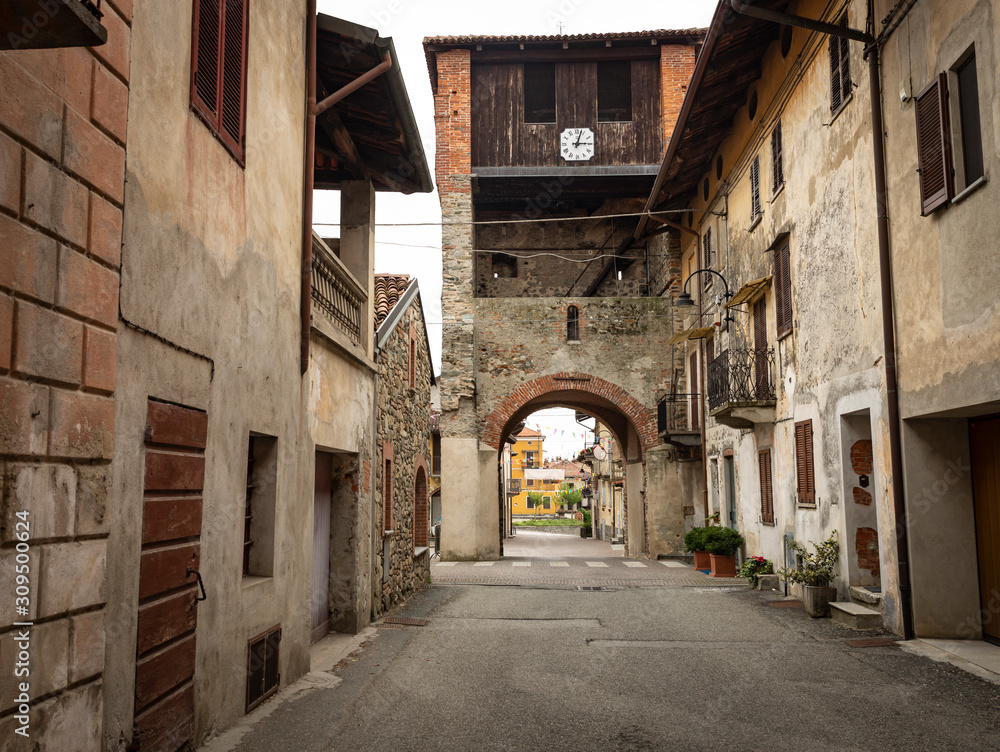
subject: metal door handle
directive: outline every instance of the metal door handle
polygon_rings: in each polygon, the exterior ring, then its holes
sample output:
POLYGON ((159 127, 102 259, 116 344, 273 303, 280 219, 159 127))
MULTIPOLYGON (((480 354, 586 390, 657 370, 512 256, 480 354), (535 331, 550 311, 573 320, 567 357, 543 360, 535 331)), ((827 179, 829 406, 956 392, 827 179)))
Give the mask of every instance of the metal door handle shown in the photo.
POLYGON ((201 594, 201 597, 196 597, 196 602, 207 600, 207 596, 200 572, 189 567, 186 568, 186 576, 189 577, 193 574, 196 575, 201 594))

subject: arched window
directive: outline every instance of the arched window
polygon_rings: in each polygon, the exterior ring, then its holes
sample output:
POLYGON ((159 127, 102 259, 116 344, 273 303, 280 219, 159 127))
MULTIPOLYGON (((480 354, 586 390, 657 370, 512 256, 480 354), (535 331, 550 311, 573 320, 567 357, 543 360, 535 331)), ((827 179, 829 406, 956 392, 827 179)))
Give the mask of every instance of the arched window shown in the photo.
POLYGON ((567 341, 579 341, 579 310, 577 306, 571 304, 567 311, 567 341))

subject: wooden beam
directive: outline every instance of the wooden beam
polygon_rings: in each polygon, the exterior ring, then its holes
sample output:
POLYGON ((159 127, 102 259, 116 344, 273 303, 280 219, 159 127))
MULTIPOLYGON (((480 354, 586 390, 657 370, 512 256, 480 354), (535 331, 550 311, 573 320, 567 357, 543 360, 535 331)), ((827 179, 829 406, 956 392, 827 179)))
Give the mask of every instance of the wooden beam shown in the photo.
MULTIPOLYGON (((349 132, 334 109, 330 108, 321 113, 316 119, 317 123, 330 139, 337 150, 339 157, 355 180, 370 180, 370 174, 349 132)), ((317 81, 317 86, 321 99, 325 99, 329 95, 322 81, 317 81)))

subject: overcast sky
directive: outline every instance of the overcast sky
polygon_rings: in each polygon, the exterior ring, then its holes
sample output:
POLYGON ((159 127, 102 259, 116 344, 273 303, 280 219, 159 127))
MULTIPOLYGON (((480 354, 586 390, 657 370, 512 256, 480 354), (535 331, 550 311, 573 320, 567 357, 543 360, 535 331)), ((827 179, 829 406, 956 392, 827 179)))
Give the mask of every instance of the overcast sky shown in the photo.
MULTIPOLYGON (((318 0, 318 11, 377 29, 382 37, 392 37, 431 171, 435 155, 433 101, 422 45, 424 36, 467 35, 528 35, 573 34, 707 27, 715 7, 714 0, 613 0, 504 0, 500 2, 478 2, 467 0, 355 0, 351 3, 318 0)), ((440 208, 436 193, 406 196, 381 192, 377 198, 377 223, 404 225, 397 227, 376 227, 376 272, 407 274, 418 278, 436 374, 440 372, 441 334, 441 279, 440 226, 440 208), (432 226, 415 226, 427 222, 432 226)), ((549 409, 541 417, 529 419, 529 426, 538 423, 547 436, 545 456, 567 455, 583 444, 582 428, 573 421, 572 411, 564 411, 562 418, 549 409)), ((333 234, 329 225, 339 223, 339 192, 316 191, 314 220, 319 232, 333 234)))

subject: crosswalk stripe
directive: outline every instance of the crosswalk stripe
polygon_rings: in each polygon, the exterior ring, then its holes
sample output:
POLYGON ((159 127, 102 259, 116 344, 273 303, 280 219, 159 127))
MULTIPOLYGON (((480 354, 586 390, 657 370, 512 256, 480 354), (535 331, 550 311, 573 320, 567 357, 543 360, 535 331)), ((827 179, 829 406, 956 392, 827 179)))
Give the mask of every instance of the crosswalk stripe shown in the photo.
POLYGON ((598 562, 591 561, 587 561, 586 564, 590 567, 607 567, 608 565, 604 562, 596 561, 598 562))
POLYGON ((647 566, 643 563, 638 561, 624 561, 625 566, 635 568, 644 568, 647 566))
POLYGON ((436 562, 435 566, 447 567, 450 566, 454 566, 458 563, 453 561, 451 562, 436 562))
POLYGON ((687 565, 681 562, 672 560, 662 560, 660 563, 667 567, 680 567, 687 568, 687 565))
POLYGON ((553 561, 549 563, 551 567, 570 567, 569 563, 564 561, 553 561))
POLYGON ((530 567, 532 562, 528 561, 515 561, 514 563, 513 561, 513 566, 518 567, 530 567))
POLYGON ((496 562, 490 561, 478 561, 480 562, 475 562, 474 566, 479 567, 487 567, 492 566, 496 562))

